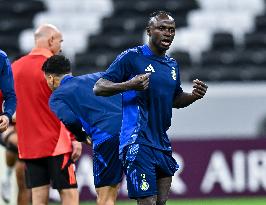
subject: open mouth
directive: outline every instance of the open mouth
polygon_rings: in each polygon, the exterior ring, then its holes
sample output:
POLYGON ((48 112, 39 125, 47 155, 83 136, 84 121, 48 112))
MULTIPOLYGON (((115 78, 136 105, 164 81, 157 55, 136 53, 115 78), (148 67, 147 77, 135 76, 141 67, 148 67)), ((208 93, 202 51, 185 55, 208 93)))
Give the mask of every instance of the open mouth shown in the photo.
POLYGON ((171 40, 167 39, 163 39, 162 41, 161 39, 161 44, 166 47, 169 47, 171 44, 171 40))

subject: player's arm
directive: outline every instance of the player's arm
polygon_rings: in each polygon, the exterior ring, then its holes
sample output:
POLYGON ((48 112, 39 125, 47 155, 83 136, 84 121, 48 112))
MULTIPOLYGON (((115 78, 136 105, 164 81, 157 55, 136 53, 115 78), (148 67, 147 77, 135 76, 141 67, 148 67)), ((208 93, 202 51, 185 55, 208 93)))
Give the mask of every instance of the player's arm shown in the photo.
POLYGON ((148 87, 149 83, 149 79, 150 73, 145 73, 147 74, 143 74, 137 75, 131 79, 127 81, 120 83, 115 83, 111 81, 101 78, 98 80, 94 86, 93 91, 97 96, 109 96, 129 90, 139 90, 137 91, 146 90, 148 87))
POLYGON ((135 53, 133 52, 123 52, 122 54, 117 57, 115 61, 114 61, 103 75, 102 78, 99 79, 94 86, 93 91, 95 95, 104 96, 109 96, 113 95, 129 90, 144 90, 148 88, 150 74, 144 74, 136 75, 137 71, 136 73, 134 66, 135 53))
POLYGON ((88 136, 86 132, 82 130, 82 125, 79 119, 73 112, 69 106, 65 103, 65 101, 59 98, 57 98, 52 95, 49 101, 49 105, 51 109, 56 115, 63 123, 69 131, 73 133, 77 141, 82 142, 87 142, 87 140, 88 136))
POLYGON ((197 80, 193 80, 193 84, 194 82, 192 93, 181 92, 181 93, 176 96, 173 103, 173 107, 176 108, 182 108, 186 107, 194 102, 199 99, 203 98, 207 91, 208 86, 200 80, 196 79, 197 80))
POLYGON ((7 59, 9 58, 3 58, 1 63, 0 66, 1 66, 0 71, 1 71, 0 76, 0 88, 2 92, 4 101, 4 106, 3 104, 4 110, 5 111, 1 114, 0 115, 3 115, 7 116, 10 123, 12 120, 12 115, 14 114, 16 107, 16 97, 14 89, 14 83, 13 76, 9 60, 7 59))

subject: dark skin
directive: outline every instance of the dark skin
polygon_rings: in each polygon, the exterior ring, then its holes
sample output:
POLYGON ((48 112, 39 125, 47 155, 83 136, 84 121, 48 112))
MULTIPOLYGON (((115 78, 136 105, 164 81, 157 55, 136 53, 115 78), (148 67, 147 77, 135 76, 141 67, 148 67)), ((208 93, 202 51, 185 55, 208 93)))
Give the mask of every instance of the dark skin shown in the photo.
MULTIPOLYGON (((148 45, 154 54, 160 56, 164 56, 166 52, 169 48, 174 38, 175 34, 175 24, 174 19, 170 16, 165 14, 161 14, 156 16, 151 19, 147 28, 147 34, 149 37, 149 41, 148 45)), ((109 96, 129 90, 133 90, 142 91, 148 89, 149 83, 149 76, 152 74, 150 73, 143 74, 137 75, 133 78, 127 81, 120 83, 114 83, 105 79, 101 78, 97 81, 93 89, 95 95, 105 96, 109 96)), ((187 106, 191 104, 197 100, 203 98, 206 93, 208 86, 203 82, 197 79, 193 81, 193 89, 191 93, 182 92, 182 93, 175 97, 173 104, 173 108, 182 108, 187 106)))
POLYGON ((147 32, 147 34, 149 37, 149 46, 155 55, 162 56, 164 56, 166 52, 169 48, 175 36, 175 24, 174 20, 171 16, 165 15, 160 15, 152 18, 149 23, 148 27, 146 28, 147 32))

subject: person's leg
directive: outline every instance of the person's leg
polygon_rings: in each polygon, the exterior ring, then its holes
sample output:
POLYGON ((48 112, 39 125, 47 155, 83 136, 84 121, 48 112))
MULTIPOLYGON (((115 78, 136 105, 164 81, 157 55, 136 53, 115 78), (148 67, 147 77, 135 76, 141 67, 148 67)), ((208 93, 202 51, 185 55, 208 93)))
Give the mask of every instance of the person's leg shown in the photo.
POLYGON ((119 158, 119 136, 115 136, 106 140, 100 144, 94 145, 93 150, 93 162, 94 184, 96 189, 97 197, 97 205, 114 205, 116 201, 118 189, 119 189, 123 174, 122 164, 119 158), (109 148, 112 147, 112 149, 109 148))
POLYGON ((5 155, 6 167, 5 175, 2 182, 1 183, 1 196, 3 200, 7 203, 9 203, 11 198, 11 178, 14 168, 15 163, 17 159, 17 154, 6 149, 5 151, 5 155))
POLYGON ((137 200, 137 205, 156 205, 157 197, 156 195, 152 196, 140 198, 135 199, 137 200))
MULTIPOLYGON (((14 127, 9 127, 7 131, 4 133, 3 134, 3 139, 5 143, 7 148, 5 154, 6 162, 7 166, 9 169, 13 169, 15 164, 17 160, 17 135, 14 129, 14 127)), ((9 175, 11 175, 10 173, 9 175)))
POLYGON ((52 187, 58 190, 60 195, 62 205, 78 205, 79 203, 79 194, 77 188, 77 184, 75 172, 75 166, 71 159, 71 153, 61 154, 63 155, 54 156, 49 158, 49 169, 51 176, 52 187))
POLYGON ((157 160, 157 181, 156 179, 158 193, 157 194, 157 201, 156 205, 165 205, 168 199, 170 189, 172 180, 172 177, 177 170, 179 166, 176 161, 172 156, 172 153, 158 150, 155 153, 157 160))
POLYGON ((156 205, 157 196, 156 171, 156 159, 153 152, 152 148, 144 145, 138 144, 133 144, 128 147, 124 150, 123 157, 123 165, 126 175, 128 192, 129 198, 136 199, 139 205, 156 205))
POLYGON ((172 179, 171 175, 170 177, 166 177, 157 179, 157 190, 158 188, 157 200, 156 205, 165 205, 167 200, 168 200, 168 197, 171 185, 172 179))
POLYGON ((41 186, 32 188, 32 205, 48 205, 49 193, 49 189, 50 185, 43 185, 45 186, 41 186))
POLYGON ((12 151, 10 151, 6 149, 5 153, 5 157, 7 168, 10 169, 8 175, 7 173, 8 177, 10 177, 15 164, 17 160, 17 154, 12 151))
POLYGON ((119 187, 120 187, 119 183, 118 185, 112 186, 108 186, 97 188, 96 187, 97 199, 97 205, 115 205, 116 200, 119 187))
POLYGON ((26 188, 25 170, 25 163, 23 161, 19 160, 18 160, 15 167, 16 169, 16 177, 18 189, 17 202, 18 205, 28 205, 30 202, 30 190, 26 188))
POLYGON ((4 179, 1 183, 1 195, 3 200, 7 203, 11 202, 10 201, 11 193, 11 178, 14 168, 14 166, 17 160, 17 152, 16 145, 17 141, 16 138, 17 136, 15 132, 13 127, 9 127, 7 131, 4 133, 3 134, 3 140, 6 146, 5 155, 5 159, 7 167, 6 170, 4 179))
POLYGON ((59 190, 59 192, 61 200, 61 204, 64 205, 78 205, 79 203, 79 193, 77 189, 78 188, 68 188, 70 189, 65 189, 59 190))
POLYGON ((32 199, 32 205, 47 205, 49 200, 50 176, 49 170, 47 164, 48 158, 39 158, 35 159, 28 159, 24 160, 25 166, 25 171, 26 185, 28 189, 31 189, 32 199))

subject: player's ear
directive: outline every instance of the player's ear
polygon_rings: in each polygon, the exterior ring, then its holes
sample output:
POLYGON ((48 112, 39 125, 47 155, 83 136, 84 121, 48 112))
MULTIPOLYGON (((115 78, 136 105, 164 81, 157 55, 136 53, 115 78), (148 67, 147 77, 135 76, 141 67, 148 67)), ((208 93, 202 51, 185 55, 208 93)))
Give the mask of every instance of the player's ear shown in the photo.
POLYGON ((151 36, 150 27, 148 27, 150 26, 146 27, 146 31, 148 36, 151 36))
POLYGON ((53 83, 54 79, 53 75, 49 74, 46 74, 45 77, 48 84, 48 85, 53 83))
POLYGON ((48 40, 48 45, 51 47, 53 45, 54 37, 52 35, 48 40))
POLYGON ((54 90, 54 86, 55 82, 54 76, 50 74, 47 74, 46 76, 46 80, 49 87, 52 91, 54 90))

